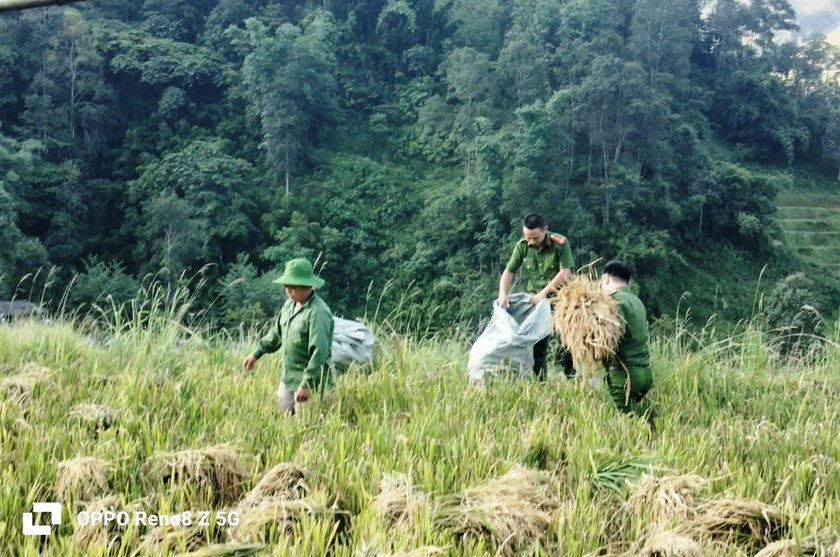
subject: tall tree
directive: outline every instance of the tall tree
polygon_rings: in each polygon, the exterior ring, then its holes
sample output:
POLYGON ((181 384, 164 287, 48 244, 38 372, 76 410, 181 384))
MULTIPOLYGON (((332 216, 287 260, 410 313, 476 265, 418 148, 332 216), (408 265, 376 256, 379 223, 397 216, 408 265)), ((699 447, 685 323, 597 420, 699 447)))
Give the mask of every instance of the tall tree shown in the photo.
POLYGON ((42 27, 52 29, 51 36, 44 46, 40 67, 31 85, 23 118, 30 133, 49 148, 55 158, 76 156, 84 146, 93 153, 102 148, 107 129, 110 89, 104 80, 102 46, 98 30, 88 22, 78 10, 65 9, 53 26, 46 16, 40 20, 42 27))
POLYGON ((288 24, 281 24, 273 34, 261 20, 249 19, 246 23, 247 37, 245 47, 248 51, 242 68, 243 84, 251 113, 260 123, 262 130, 261 147, 265 150, 268 162, 272 170, 283 176, 286 194, 289 194, 292 173, 300 164, 309 145, 312 128, 332 117, 335 109, 336 95, 334 40, 335 28, 331 17, 327 13, 320 12, 303 28, 288 24))

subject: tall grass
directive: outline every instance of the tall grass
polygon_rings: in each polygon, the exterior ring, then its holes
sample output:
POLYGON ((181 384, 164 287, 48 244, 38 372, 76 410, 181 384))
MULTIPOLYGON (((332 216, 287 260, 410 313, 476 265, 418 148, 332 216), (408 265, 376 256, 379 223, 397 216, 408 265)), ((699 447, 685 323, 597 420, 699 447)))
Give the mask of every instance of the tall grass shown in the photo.
MULTIPOLYGON (((131 555, 138 551, 149 528, 130 528, 111 536, 112 546, 80 546, 68 506, 61 526, 47 539, 22 536, 20 517, 34 502, 55 499, 58 464, 78 457, 97 457, 110 465, 105 492, 148 513, 200 510, 208 494, 163 481, 144 482, 144 466, 162 454, 226 444, 237 446, 246 474, 244 492, 277 463, 291 460, 307 471, 310 509, 333 509, 298 513, 285 534, 281 527, 268 534, 268 555, 376 555, 434 546, 451 555, 492 555, 498 550, 491 536, 461 538, 439 518, 445 501, 520 466, 543 470, 551 476, 560 502, 543 539, 519 549, 525 555, 581 555, 602 550, 618 553, 649 534, 653 517, 645 510, 626 512, 630 481, 642 471, 694 474, 707 480, 702 497, 758 499, 793 514, 792 538, 840 536, 840 374, 840 325, 834 325, 817 359, 784 360, 775 352, 759 317, 725 331, 712 320, 699 330, 678 319, 672 333, 652 343, 655 386, 649 397, 658 411, 657 432, 652 435, 644 421, 618 414, 602 388, 556 375, 546 383, 502 379, 479 389, 468 385, 465 367, 471 332, 436 332, 421 309, 432 294, 412 290, 387 314, 377 313, 373 302, 368 318, 376 324, 379 344, 371 375, 342 375, 333 390, 305 405, 296 420, 278 413, 274 395, 281 372, 277 357, 266 356, 250 375, 241 374, 241 361, 257 339, 251 334, 214 335, 188 324, 195 290, 148 288, 132 307, 100 306, 99 313, 75 325, 68 320, 26 321, 0 325, 0 373, 4 379, 18 376, 29 362, 48 368, 24 400, 0 393, 0 538, 9 555, 131 555), (426 498, 408 525, 393 525, 375 512, 373 503, 384 478, 404 474, 426 498), (114 423, 107 429, 73 417, 84 404, 96 404, 111 409, 114 423), (351 520, 343 527, 332 518, 338 512, 351 520)), ((708 555, 745 555, 749 549, 733 544, 706 547, 708 555)), ((224 531, 204 534, 207 543, 226 541, 224 531)))

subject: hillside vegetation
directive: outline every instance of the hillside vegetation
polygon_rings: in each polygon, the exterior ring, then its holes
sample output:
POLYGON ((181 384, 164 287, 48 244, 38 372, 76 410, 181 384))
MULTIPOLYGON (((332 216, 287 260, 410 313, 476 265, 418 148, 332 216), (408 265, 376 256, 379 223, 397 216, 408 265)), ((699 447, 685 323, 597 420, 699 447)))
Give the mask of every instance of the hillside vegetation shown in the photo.
MULTIPOLYGON (((543 212, 552 230, 567 235, 579 265, 618 257, 630 261, 651 314, 674 318, 687 291, 699 324, 715 314, 735 323, 752 310, 758 278, 768 290, 795 271, 817 274, 777 240, 776 194, 800 171, 832 184, 840 166, 838 50, 819 36, 799 44, 778 42, 781 31, 794 31, 798 17, 786 0, 720 0, 707 9, 700 2, 677 0, 386 0, 319 3, 229 0, 120 0, 0 14, 0 299, 31 298, 86 311, 106 293, 122 304, 154 277, 168 285, 201 272, 204 316, 223 327, 247 326, 274 313, 270 280, 286 259, 302 255, 317 259, 330 303, 343 314, 361 314, 368 289, 415 292, 440 309, 434 326, 482 316, 489 299, 526 213, 543 212)), ((825 315, 834 315, 840 295, 835 284, 817 284, 825 315)))

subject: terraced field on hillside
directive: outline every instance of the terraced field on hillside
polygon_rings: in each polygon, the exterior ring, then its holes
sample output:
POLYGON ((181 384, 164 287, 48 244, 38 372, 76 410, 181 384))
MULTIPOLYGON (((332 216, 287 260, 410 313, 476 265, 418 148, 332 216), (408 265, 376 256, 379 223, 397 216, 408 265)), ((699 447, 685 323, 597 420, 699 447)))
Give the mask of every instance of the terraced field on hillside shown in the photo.
POLYGON ((784 242, 806 260, 829 270, 840 279, 840 195, 820 194, 801 194, 789 193, 780 197, 779 212, 779 221, 784 234, 784 242))

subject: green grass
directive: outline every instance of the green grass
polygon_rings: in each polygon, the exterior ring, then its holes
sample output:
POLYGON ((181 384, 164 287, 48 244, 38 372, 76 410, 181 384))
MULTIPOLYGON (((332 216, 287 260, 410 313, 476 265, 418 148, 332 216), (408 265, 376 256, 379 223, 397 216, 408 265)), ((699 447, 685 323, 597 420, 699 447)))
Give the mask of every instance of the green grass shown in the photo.
MULTIPOLYGON (((643 420, 617 414, 602 388, 556 377, 547 383, 501 380, 480 389, 466 384, 467 338, 442 335, 421 339, 380 330, 373 374, 342 376, 332 392, 307 404, 297 420, 279 414, 273 397, 280 375, 277 357, 266 356, 249 376, 238 369, 255 340, 208 336, 177 326, 178 307, 151 310, 143 325, 126 322, 107 331, 60 322, 0 324, 0 374, 12 377, 29 361, 51 369, 49 380, 36 385, 30 399, 20 403, 0 394, 0 538, 9 555, 107 555, 75 545, 67 508, 62 526, 48 540, 21 536, 20 515, 35 502, 54 499, 57 463, 78 456, 97 456, 113 464, 105 490, 154 513, 199 510, 199 494, 159 484, 153 494, 141 478, 142 465, 155 453, 230 443, 240 447, 249 489, 273 465, 290 460, 310 471, 309 489, 335 501, 351 518, 349 527, 337 541, 330 522, 303 516, 290 539, 274 532, 267 554, 278 555, 358 555, 410 549, 426 545, 447 547, 450 555, 494 555, 494 545, 485 539, 458 540, 435 519, 435 503, 506 472, 514 465, 540 467, 550 474, 562 503, 542 543, 521 549, 524 555, 580 555, 606 547, 626 546, 644 536, 652 520, 647 511, 628 513, 622 506, 629 493, 622 479, 635 477, 640 463, 682 474, 697 474, 709 480, 703 498, 755 498, 794 514, 791 537, 840 535, 840 407, 836 404, 840 389, 840 330, 834 330, 821 357, 811 362, 778 361, 760 327, 751 323, 722 338, 711 328, 690 333, 678 324, 675 334, 653 344, 655 386, 649 397, 658 409, 657 435, 651 436, 643 420), (384 476, 406 473, 429 498, 410 526, 390 527, 372 511, 372 501, 384 476), (100 431, 68 416, 79 403, 103 403, 115 412, 114 427, 100 431)), ((125 531, 109 554, 133 555, 145 534, 143 527, 125 531)), ((707 555, 747 555, 753 549, 732 545, 707 548, 707 555)))

